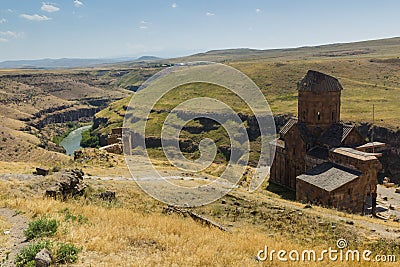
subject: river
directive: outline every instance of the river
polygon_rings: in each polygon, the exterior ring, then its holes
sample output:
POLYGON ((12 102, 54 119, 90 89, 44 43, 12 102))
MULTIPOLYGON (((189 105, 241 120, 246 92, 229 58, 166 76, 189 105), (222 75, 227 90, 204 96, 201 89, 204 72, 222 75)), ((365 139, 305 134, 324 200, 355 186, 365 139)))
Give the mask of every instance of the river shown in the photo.
POLYGON ((71 155, 77 150, 81 148, 80 144, 82 137, 82 132, 91 128, 93 126, 89 125, 87 126, 81 127, 73 131, 65 138, 61 141, 60 145, 65 148, 66 152, 67 155, 71 155))

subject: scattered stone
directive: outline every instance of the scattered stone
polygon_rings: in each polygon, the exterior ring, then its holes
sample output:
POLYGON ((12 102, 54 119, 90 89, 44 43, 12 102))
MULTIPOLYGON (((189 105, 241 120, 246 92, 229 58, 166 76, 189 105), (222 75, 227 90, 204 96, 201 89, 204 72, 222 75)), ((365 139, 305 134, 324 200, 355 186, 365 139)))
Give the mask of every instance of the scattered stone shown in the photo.
POLYGON ((345 222, 347 223, 345 224, 354 225, 354 222, 349 220, 345 222))
POLYGON ((398 218, 394 218, 393 221, 396 222, 400 222, 400 218, 396 217, 398 218))
POLYGON ((309 209, 313 207, 309 204, 308 204, 304 206, 304 209, 309 209))
POLYGON ((77 151, 75 151, 74 154, 74 160, 77 160, 83 157, 83 151, 79 150, 77 151))
POLYGON ((249 213, 254 216, 257 215, 258 211, 254 210, 249 213))
POLYGON ((384 186, 388 188, 391 188, 395 186, 395 184, 393 183, 384 183, 384 186))
POLYGON ((4 231, 4 233, 3 231, 4 235, 8 235, 12 232, 8 231, 4 231))
POLYGON ((389 182, 391 181, 389 177, 385 177, 383 180, 383 184, 391 183, 389 182))
POLYGON ((116 199, 116 193, 112 191, 107 191, 103 192, 99 194, 99 198, 105 201, 110 201, 110 202, 116 199))
POLYGON ((50 252, 46 249, 44 249, 40 251, 40 252, 36 254, 35 259, 35 263, 37 267, 46 267, 50 266, 52 260, 52 256, 50 252))
POLYGON ((222 199, 221 204, 226 204, 226 202, 227 201, 223 200, 222 199))
POLYGON ((376 230, 374 229, 369 230, 372 232, 376 232, 376 230))
POLYGON ((385 201, 388 201, 388 197, 384 196, 386 197, 383 197, 384 202, 385 201))
POLYGON ((121 143, 116 143, 114 144, 108 145, 104 147, 99 148, 100 152, 101 151, 103 150, 108 152, 109 153, 119 154, 123 154, 123 147, 121 143))
POLYGON ((49 174, 49 170, 47 169, 40 168, 36 168, 36 170, 33 174, 37 175, 46 176, 49 174))
POLYGON ((45 191, 45 197, 53 198, 55 201, 57 197, 57 193, 58 189, 55 187, 51 188, 50 188, 45 191))
POLYGON ((64 171, 54 174, 55 180, 56 182, 51 185, 45 192, 45 197, 50 197, 55 198, 60 194, 64 200, 68 197, 71 197, 79 195, 83 195, 84 192, 87 187, 83 180, 84 173, 80 170, 76 169, 74 170, 68 170, 64 171))
POLYGON ((395 206, 389 205, 389 209, 391 210, 395 210, 396 209, 395 206))
POLYGON ((400 187, 398 188, 396 188, 395 193, 400 193, 400 187))

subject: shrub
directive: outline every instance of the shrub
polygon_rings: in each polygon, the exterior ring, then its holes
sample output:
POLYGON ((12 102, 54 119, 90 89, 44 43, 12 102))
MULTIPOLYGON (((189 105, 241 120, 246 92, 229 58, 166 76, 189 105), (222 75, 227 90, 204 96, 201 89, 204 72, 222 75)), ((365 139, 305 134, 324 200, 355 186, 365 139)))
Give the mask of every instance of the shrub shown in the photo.
POLYGON ((75 247, 73 244, 59 243, 55 246, 49 241, 31 243, 27 246, 21 250, 21 252, 17 255, 15 259, 15 263, 17 267, 36 267, 35 261, 35 257, 41 250, 45 248, 51 252, 54 256, 52 262, 58 264, 68 264, 77 262, 79 252, 83 249, 75 247))
POLYGON ((27 229, 23 232, 28 240, 31 240, 35 238, 42 237, 48 237, 53 236, 56 232, 58 228, 59 224, 56 220, 44 217, 37 220, 30 222, 27 229))
POLYGON ((83 147, 87 147, 96 148, 100 146, 100 144, 99 137, 96 135, 91 135, 93 134, 89 131, 91 130, 87 130, 83 132, 82 133, 82 138, 80 144, 83 147))
POLYGON ((74 222, 78 222, 80 224, 88 223, 88 218, 80 214, 76 216, 71 213, 70 212, 68 208, 65 209, 60 211, 61 214, 62 212, 65 216, 65 221, 67 222, 69 221, 74 222))
POLYGON ((72 244, 58 243, 58 248, 55 254, 54 262, 58 264, 63 264, 74 263, 76 262, 78 258, 78 254, 81 250, 82 249, 78 248, 72 244))
POLYGON ((17 267, 24 266, 35 266, 35 257, 38 252, 45 248, 49 250, 51 249, 51 244, 48 240, 43 242, 39 242, 30 244, 22 249, 20 253, 16 256, 15 261, 15 263, 17 267))

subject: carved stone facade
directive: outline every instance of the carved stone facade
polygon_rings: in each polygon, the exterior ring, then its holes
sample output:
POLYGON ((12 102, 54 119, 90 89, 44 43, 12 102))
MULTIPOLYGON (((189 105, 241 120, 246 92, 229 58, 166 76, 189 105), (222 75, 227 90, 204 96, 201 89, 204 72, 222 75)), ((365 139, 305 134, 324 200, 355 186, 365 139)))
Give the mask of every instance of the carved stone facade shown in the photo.
POLYGON ((270 143, 275 147, 276 152, 270 175, 270 181, 296 191, 297 200, 316 203, 326 206, 331 206, 352 212, 362 212, 366 206, 367 196, 376 196, 377 173, 381 166, 377 158, 380 154, 366 152, 363 138, 353 126, 344 124, 340 120, 341 93, 343 89, 337 79, 322 73, 310 70, 300 83, 298 90, 298 118, 291 118, 281 130, 279 138, 270 143))

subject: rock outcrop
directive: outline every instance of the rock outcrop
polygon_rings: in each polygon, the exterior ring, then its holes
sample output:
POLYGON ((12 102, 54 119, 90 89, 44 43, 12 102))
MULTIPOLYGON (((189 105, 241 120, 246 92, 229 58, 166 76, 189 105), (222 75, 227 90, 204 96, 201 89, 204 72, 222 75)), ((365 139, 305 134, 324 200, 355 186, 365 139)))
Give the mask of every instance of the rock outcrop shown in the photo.
POLYGON ((46 267, 50 266, 52 260, 52 256, 50 252, 46 249, 44 249, 40 251, 40 252, 36 254, 35 259, 35 263, 37 267, 46 267))
POLYGON ((45 193, 45 197, 51 197, 56 199, 58 197, 62 197, 62 199, 79 195, 83 195, 87 186, 86 185, 83 180, 84 173, 80 170, 77 169, 73 170, 68 170, 57 173, 53 175, 53 182, 48 188, 45 193))
POLYGON ((30 122, 30 125, 40 130, 41 129, 48 124, 61 123, 72 121, 91 121, 94 115, 98 111, 98 107, 73 107, 65 109, 59 110, 52 113, 48 113, 44 115, 41 115, 35 119, 30 122))

